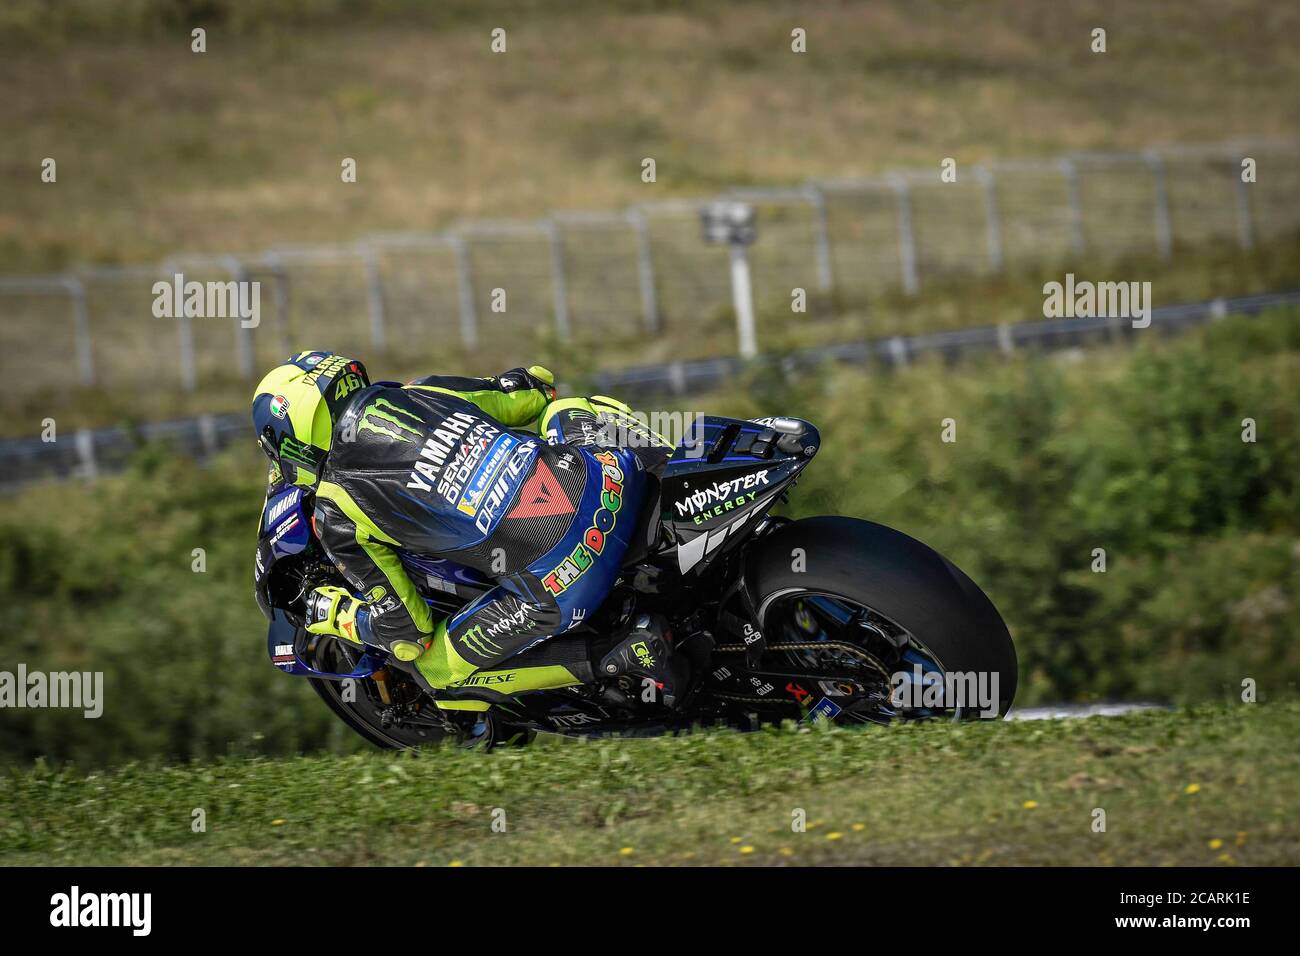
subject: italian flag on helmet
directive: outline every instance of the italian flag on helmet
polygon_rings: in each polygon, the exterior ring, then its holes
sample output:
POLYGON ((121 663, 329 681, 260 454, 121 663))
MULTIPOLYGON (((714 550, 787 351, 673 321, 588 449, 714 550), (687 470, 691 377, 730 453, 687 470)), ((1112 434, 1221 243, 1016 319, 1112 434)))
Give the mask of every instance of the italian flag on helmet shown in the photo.
POLYGON ((333 425, 337 413, 352 395, 370 383, 364 366, 355 360, 324 351, 298 353, 266 375, 255 389, 252 409, 254 426, 263 449, 281 469, 284 479, 291 483, 310 487, 318 480, 320 467, 331 445, 333 425))

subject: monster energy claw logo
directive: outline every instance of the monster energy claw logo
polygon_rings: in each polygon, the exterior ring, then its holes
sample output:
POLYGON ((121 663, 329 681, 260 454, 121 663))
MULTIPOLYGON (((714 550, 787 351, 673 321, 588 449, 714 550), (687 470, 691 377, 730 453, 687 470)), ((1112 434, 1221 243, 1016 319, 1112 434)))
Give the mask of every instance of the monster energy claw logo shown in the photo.
POLYGON ((279 451, 282 459, 310 467, 314 467, 316 463, 316 458, 310 446, 287 435, 282 438, 279 451))
POLYGON ((500 645, 486 637, 483 626, 480 624, 468 629, 459 638, 467 649, 485 658, 493 656, 493 647, 498 654, 503 650, 500 645))
POLYGON ((416 442, 423 434, 419 429, 423 423, 419 416, 382 398, 378 398, 363 410, 357 432, 368 430, 406 442, 416 442))

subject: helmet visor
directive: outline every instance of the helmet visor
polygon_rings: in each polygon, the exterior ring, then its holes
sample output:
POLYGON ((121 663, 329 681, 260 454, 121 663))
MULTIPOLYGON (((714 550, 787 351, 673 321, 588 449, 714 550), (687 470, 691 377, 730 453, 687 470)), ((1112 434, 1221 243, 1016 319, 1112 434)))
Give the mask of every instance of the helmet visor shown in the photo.
POLYGON ((274 464, 278 464, 278 452, 272 437, 265 431, 257 436, 258 445, 270 460, 274 464))

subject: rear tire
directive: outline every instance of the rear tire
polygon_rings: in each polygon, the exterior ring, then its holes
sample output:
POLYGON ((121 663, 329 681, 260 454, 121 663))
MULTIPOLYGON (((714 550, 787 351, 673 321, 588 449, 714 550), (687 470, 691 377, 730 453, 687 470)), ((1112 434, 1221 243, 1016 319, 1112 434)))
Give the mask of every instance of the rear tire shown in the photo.
POLYGON ((861 519, 836 516, 824 516, 789 522, 767 536, 750 563, 750 584, 757 599, 760 629, 767 635, 766 614, 780 598, 801 591, 826 593, 872 609, 906 631, 930 653, 943 670, 998 674, 998 716, 1006 715, 1014 699, 1018 678, 1016 653, 1009 632, 991 601, 967 575, 929 546, 891 528, 861 519), (801 550, 804 561, 796 561, 801 550))

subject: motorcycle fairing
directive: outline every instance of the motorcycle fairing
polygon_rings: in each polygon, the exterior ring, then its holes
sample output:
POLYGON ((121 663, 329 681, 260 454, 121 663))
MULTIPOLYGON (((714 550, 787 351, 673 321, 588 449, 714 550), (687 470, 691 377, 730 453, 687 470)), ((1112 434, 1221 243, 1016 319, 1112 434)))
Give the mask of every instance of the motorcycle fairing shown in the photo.
POLYGON ((302 487, 289 487, 268 497, 263 513, 260 536, 271 544, 275 557, 302 552, 310 540, 310 515, 304 508, 306 494, 302 487))
POLYGON ((661 498, 661 523, 681 574, 699 573, 758 524, 757 519, 779 500, 783 492, 815 454, 821 440, 814 426, 799 419, 766 419, 747 421, 704 415, 699 426, 703 437, 681 444, 665 468, 661 498))
POLYGON ((273 608, 269 591, 272 571, 275 564, 284 557, 301 553, 310 544, 312 537, 310 525, 311 513, 307 505, 309 498, 303 487, 278 485, 268 493, 259 525, 259 539, 255 559, 255 593, 258 604, 269 620, 273 620, 273 608))
POLYGON ((480 572, 447 559, 431 557, 399 549, 398 557, 422 593, 428 592, 428 596, 441 595, 452 598, 472 599, 492 587, 494 583, 480 572))
POLYGON ((274 608, 267 638, 269 655, 273 664, 286 674, 337 680, 368 677, 384 667, 386 663, 383 657, 367 651, 363 654, 352 671, 345 673, 326 672, 313 668, 303 656, 307 634, 303 629, 288 619, 282 611, 274 608))

